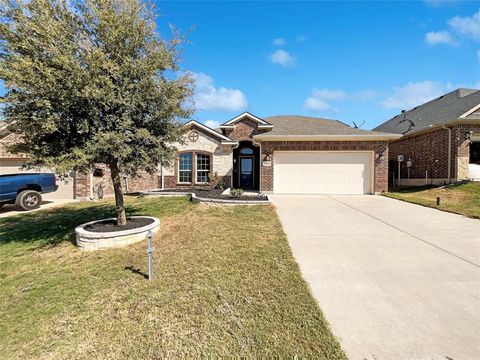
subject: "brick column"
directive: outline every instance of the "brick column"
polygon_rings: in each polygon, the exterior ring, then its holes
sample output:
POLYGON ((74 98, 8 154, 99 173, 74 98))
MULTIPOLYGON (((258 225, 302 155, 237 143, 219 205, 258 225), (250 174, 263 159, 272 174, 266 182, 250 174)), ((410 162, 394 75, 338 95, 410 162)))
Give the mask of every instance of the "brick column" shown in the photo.
POLYGON ((91 185, 90 180, 90 174, 88 173, 75 172, 74 177, 74 195, 75 199, 83 200, 91 198, 90 197, 90 189, 91 185))

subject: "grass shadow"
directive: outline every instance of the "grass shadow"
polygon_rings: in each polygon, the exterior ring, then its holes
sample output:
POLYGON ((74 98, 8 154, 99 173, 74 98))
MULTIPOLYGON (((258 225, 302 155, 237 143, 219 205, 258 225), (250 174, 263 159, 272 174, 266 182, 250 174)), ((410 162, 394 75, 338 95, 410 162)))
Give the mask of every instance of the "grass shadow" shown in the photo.
POLYGON ((144 277, 146 279, 150 278, 149 277, 148 274, 145 273, 138 268, 136 268, 132 265, 124 268, 124 270, 129 271, 130 271, 135 274, 137 274, 144 277))
MULTIPOLYGON (((0 245, 16 242, 19 243, 34 243, 39 246, 56 245, 67 240, 75 244, 75 236, 74 231, 75 227, 87 222, 116 216, 115 206, 107 203, 102 203, 85 207, 78 204, 61 207, 38 212, 28 213, 0 219, 0 245)), ((138 215, 141 210, 138 206, 132 205, 127 205, 126 208, 127 215, 138 215)))
POLYGON ((400 187, 392 188, 389 190, 390 192, 407 193, 413 193, 432 189, 437 188, 440 186, 430 185, 421 185, 423 186, 418 186, 400 187))

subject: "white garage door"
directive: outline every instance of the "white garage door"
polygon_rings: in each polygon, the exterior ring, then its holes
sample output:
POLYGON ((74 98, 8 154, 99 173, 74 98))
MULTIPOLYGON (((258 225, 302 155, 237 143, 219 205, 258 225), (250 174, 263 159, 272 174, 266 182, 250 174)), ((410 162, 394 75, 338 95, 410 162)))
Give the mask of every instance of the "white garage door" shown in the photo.
POLYGON ((372 152, 274 152, 274 193, 281 194, 365 194, 372 193, 372 152))

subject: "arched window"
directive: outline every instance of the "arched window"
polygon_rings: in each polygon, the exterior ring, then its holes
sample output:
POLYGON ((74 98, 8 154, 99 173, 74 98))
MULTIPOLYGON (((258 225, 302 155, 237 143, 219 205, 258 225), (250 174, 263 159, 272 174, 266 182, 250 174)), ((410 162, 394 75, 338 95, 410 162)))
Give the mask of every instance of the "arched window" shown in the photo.
POLYGON ((253 149, 249 148, 243 148, 240 150, 240 154, 243 155, 252 155, 253 153, 253 149))

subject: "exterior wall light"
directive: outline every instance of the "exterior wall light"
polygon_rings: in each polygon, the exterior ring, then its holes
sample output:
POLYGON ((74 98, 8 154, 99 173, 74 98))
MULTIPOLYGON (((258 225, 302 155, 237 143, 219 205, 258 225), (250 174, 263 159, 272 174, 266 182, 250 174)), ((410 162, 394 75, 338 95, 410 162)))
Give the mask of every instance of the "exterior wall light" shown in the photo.
POLYGON ((464 136, 465 140, 471 140, 472 134, 473 136, 473 131, 469 131, 465 132, 464 136))

